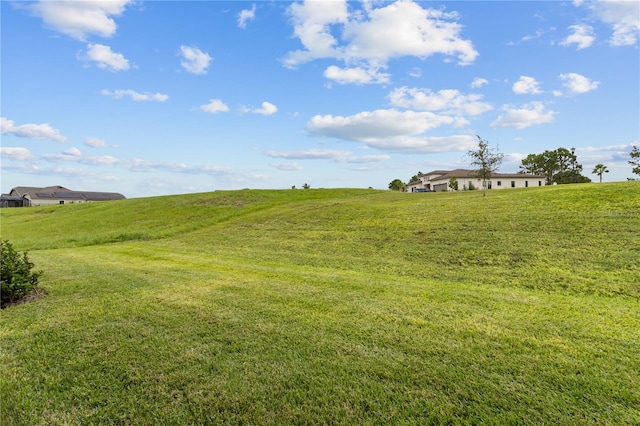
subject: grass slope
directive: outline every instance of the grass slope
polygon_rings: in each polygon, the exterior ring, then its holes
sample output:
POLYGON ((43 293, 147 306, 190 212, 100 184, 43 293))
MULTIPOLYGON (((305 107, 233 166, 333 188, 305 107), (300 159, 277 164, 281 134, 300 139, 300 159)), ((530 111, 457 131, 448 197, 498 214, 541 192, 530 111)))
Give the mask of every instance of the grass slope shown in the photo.
POLYGON ((1 311, 0 318, 0 424, 406 424, 483 423, 634 424, 640 423, 640 187, 634 182, 494 191, 484 199, 478 192, 410 194, 362 190, 235 191, 2 211, 2 238, 11 240, 18 250, 30 250, 31 259, 46 272, 41 284, 50 292, 45 299, 1 311))

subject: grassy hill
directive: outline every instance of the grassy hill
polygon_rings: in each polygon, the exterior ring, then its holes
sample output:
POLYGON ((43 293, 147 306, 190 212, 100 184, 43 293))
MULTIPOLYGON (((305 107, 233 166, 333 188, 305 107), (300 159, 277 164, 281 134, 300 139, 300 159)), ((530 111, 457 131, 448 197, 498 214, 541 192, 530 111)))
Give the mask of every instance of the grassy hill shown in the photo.
POLYGON ((479 192, 406 194, 383 191, 348 189, 268 191, 245 190, 1 211, 1 234, 46 272, 40 283, 49 293, 41 300, 3 310, 0 314, 0 424, 397 424, 486 423, 639 424, 640 416, 640 186, 631 182, 493 191, 484 199, 479 192))

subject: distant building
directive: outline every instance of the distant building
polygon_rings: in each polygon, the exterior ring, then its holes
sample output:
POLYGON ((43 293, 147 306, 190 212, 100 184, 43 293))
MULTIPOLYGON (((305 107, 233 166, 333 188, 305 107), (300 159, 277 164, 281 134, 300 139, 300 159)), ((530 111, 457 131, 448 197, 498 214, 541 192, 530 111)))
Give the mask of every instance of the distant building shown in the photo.
MULTIPOLYGON (((454 170, 437 170, 419 176, 417 180, 412 181, 407 184, 407 192, 442 191, 450 191, 449 182, 452 177, 456 178, 459 190, 467 190, 472 188, 483 189, 483 181, 477 177, 475 172, 471 170, 459 169, 454 170)), ((487 189, 521 188, 545 185, 545 177, 537 175, 519 174, 492 173, 490 180, 486 181, 487 189)))
POLYGON ((54 205, 114 200, 125 199, 126 197, 119 193, 82 191, 76 191, 60 186, 52 186, 43 188, 33 187, 16 187, 11 190, 9 194, 3 194, 0 203, 0 207, 20 207, 33 206, 54 205))

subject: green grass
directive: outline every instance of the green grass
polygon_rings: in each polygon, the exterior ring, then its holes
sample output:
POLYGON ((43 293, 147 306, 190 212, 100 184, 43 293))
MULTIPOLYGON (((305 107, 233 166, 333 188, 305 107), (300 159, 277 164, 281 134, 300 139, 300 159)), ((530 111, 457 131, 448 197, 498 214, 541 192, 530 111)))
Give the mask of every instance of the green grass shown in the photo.
POLYGON ((1 210, 2 238, 10 240, 18 250, 29 250, 30 257, 45 274, 40 283, 49 293, 38 301, 5 309, 0 314, 0 425, 18 424, 552 424, 637 425, 640 419, 640 185, 631 182, 492 191, 484 199, 479 192, 410 194, 363 190, 229 191, 92 204, 1 210))

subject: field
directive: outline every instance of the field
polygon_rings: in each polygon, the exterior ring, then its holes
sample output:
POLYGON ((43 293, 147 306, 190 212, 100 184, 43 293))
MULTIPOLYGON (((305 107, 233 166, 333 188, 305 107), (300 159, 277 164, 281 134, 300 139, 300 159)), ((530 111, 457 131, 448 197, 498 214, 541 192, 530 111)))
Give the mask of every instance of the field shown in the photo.
POLYGON ((376 190, 326 189, 271 191, 243 190, 49 207, 1 210, 1 236, 28 253, 37 268, 45 271, 40 284, 48 293, 38 300, 4 309, 0 314, 0 425, 169 424, 475 424, 640 425, 640 185, 632 182, 574 185, 482 192, 407 194, 376 190))

